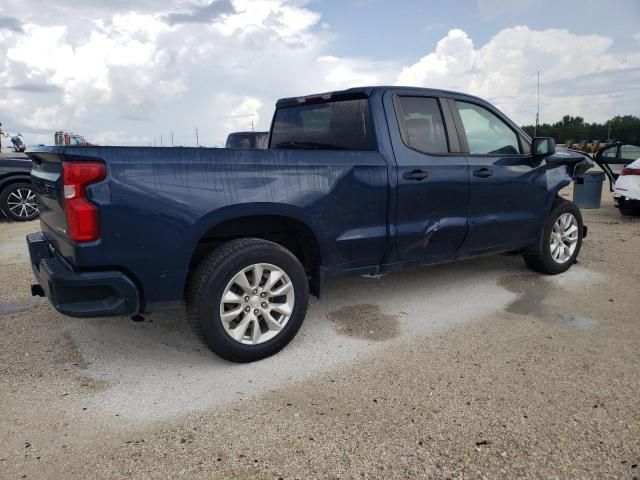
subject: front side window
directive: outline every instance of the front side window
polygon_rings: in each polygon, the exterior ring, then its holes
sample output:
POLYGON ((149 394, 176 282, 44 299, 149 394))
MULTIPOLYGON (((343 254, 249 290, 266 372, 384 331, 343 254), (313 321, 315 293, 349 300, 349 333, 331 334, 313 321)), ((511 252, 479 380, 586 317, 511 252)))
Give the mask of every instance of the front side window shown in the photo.
POLYGON ((506 155, 519 154, 520 150, 516 133, 503 121, 493 113, 486 109, 477 105, 466 102, 456 101, 456 105, 462 121, 465 130, 470 152, 472 154, 506 155))
POLYGON ((448 153, 448 147, 446 134, 442 117, 436 98, 400 96, 397 100, 397 116, 401 123, 401 132, 404 143, 408 146, 423 153, 448 153))
POLYGON ((282 149, 286 148, 295 149, 330 150, 374 150, 373 135, 369 112, 368 99, 351 99, 323 103, 299 105, 277 109, 274 119, 271 138, 271 148, 282 149))

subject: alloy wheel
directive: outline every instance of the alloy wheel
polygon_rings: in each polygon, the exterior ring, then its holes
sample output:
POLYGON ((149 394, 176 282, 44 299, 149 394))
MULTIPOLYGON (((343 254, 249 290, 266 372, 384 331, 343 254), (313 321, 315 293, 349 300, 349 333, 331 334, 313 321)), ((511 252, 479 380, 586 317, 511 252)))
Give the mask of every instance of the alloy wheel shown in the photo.
POLYGON ((252 345, 258 345, 274 338, 280 333, 289 320, 293 311, 295 299, 295 294, 292 281, 284 270, 274 265, 265 263, 257 263, 244 268, 230 280, 223 292, 220 304, 220 318, 224 328, 231 338, 243 344, 252 345))
POLYGON ((38 207, 36 201, 36 196, 33 190, 26 188, 18 188, 10 193, 7 198, 7 207, 12 214, 20 218, 26 219, 31 218, 38 214, 38 207))
POLYGON ((556 221, 551 232, 550 245, 551 256, 554 261, 560 264, 566 263, 572 256, 576 249, 579 236, 577 219, 572 213, 563 213, 556 221))

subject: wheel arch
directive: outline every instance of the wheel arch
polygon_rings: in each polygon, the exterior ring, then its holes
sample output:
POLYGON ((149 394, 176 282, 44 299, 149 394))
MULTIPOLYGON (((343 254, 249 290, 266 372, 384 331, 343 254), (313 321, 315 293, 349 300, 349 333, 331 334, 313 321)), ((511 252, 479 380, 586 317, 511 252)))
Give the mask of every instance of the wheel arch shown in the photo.
POLYGON ((318 235, 298 208, 287 205, 262 204, 244 204, 232 206, 213 212, 202 219, 196 224, 195 231, 189 251, 189 262, 185 289, 188 285, 191 275, 198 264, 206 254, 227 241, 240 238, 260 238, 278 243, 292 252, 299 260, 305 269, 310 281, 310 291, 317 296, 319 292, 320 276, 323 254, 318 235))
POLYGON ((27 174, 18 173, 14 174, 10 174, 0 178, 0 196, 5 188, 12 184, 24 182, 32 184, 31 177, 27 174))
POLYGON ((542 223, 539 234, 537 243, 523 250, 523 254, 536 254, 542 252, 544 238, 544 230, 548 219, 556 206, 560 203, 564 202, 573 203, 573 202, 562 197, 559 192, 571 182, 569 181, 563 182, 550 191, 549 192, 547 203, 545 207, 544 221, 542 223))

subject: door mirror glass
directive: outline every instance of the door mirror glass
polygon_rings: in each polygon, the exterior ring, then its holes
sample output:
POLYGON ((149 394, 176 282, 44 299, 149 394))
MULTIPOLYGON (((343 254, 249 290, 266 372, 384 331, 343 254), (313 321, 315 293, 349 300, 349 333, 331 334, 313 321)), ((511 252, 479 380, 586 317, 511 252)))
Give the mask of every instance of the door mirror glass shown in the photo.
POLYGON ((555 154, 555 142, 553 138, 549 137, 537 137, 533 139, 532 146, 531 150, 534 157, 544 158, 555 154))

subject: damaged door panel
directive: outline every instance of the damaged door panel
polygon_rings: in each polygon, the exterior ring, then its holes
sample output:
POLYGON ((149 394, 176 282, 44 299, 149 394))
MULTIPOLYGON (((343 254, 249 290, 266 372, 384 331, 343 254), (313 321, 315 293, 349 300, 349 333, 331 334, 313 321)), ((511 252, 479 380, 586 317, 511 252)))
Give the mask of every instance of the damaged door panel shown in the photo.
POLYGON ((398 94, 394 90, 385 94, 385 110, 398 121, 389 124, 398 173, 397 235, 397 255, 401 261, 433 261, 454 256, 462 243, 467 231, 466 213, 469 191, 469 178, 467 161, 460 148, 448 105, 442 105, 438 98, 417 94, 398 94))

